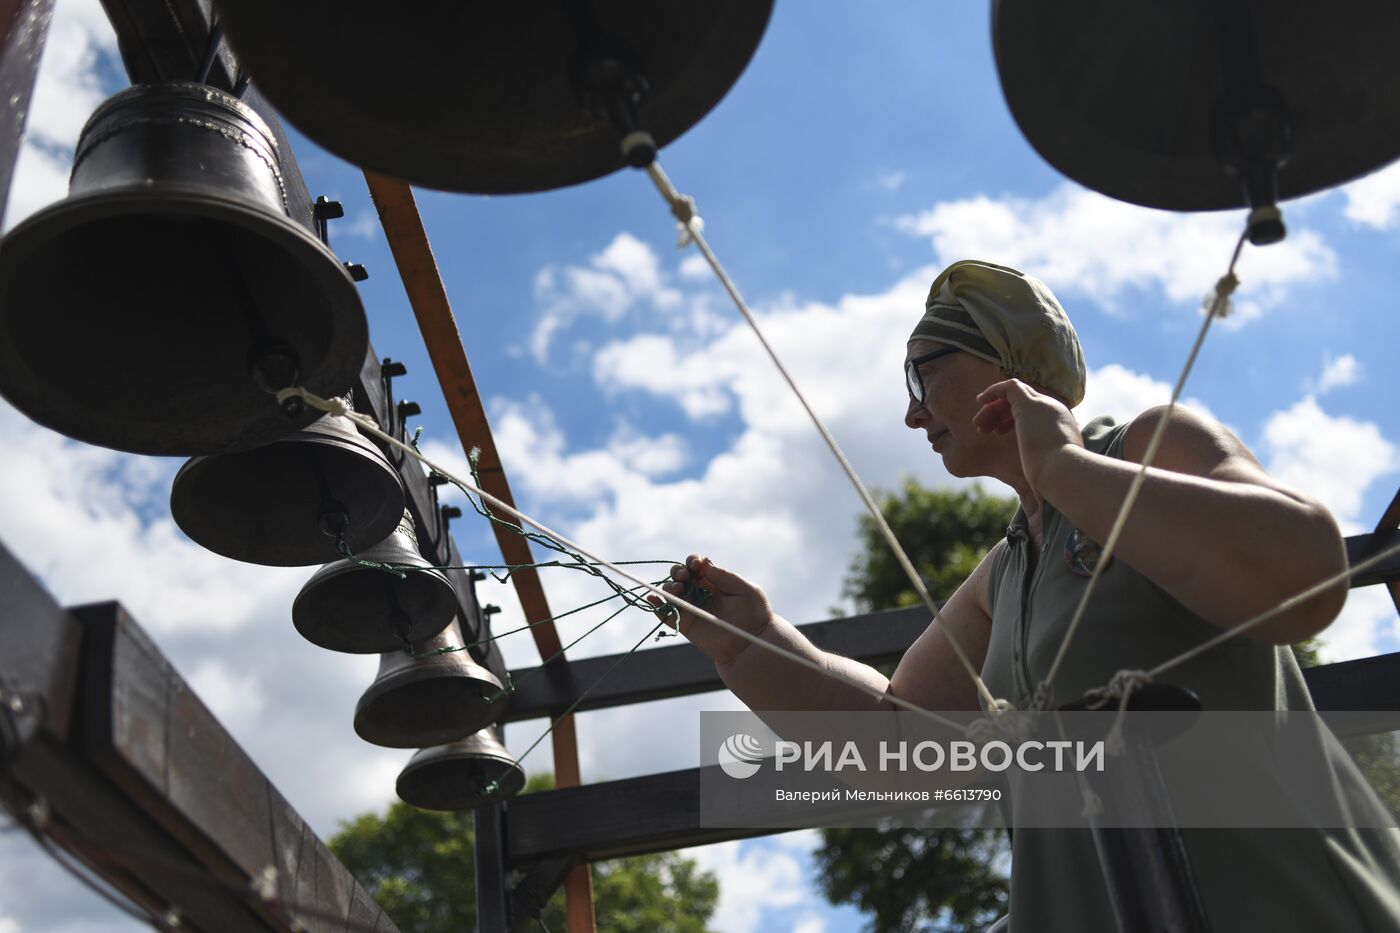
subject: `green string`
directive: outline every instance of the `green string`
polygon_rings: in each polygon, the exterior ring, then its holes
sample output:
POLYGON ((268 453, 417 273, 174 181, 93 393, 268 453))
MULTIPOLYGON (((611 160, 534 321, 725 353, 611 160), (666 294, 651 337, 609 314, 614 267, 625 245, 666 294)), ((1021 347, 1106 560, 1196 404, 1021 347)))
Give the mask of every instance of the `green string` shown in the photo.
MULTIPOLYGON (((542 624, 559 620, 587 609, 592 608, 617 598, 617 594, 614 593, 595 601, 553 616, 533 622, 519 628, 495 634, 479 640, 462 645, 439 648, 419 654, 414 652, 411 645, 404 650, 411 657, 426 657, 466 650, 481 645, 486 644, 503 637, 531 629, 542 624)), ((634 590, 641 587, 633 587, 634 590)))
MULTIPOLYGON (((627 652, 619 656, 609 668, 576 698, 574 702, 558 717, 552 721, 547 729, 536 739, 516 761, 517 766, 565 719, 572 714, 594 688, 604 680, 608 678, 619 665, 633 654, 657 631, 666 623, 660 622, 650 630, 627 652)), ((492 780, 485 785, 484 792, 487 796, 493 796, 500 789, 499 780, 492 780)))

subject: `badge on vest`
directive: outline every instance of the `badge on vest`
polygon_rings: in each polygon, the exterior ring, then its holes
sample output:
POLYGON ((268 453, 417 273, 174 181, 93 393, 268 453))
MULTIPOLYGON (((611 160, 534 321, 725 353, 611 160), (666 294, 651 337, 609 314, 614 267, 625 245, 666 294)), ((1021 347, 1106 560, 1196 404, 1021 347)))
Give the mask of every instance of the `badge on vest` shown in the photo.
POLYGON ((1102 547, 1078 528, 1071 530, 1065 541, 1065 559, 1070 570, 1078 576, 1091 577, 1102 555, 1102 547))

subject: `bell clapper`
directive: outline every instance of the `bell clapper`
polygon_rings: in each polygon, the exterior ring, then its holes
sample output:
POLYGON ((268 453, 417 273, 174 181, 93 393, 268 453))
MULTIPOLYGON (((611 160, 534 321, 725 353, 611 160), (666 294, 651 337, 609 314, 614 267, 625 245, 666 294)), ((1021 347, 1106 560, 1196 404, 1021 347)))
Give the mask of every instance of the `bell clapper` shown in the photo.
MULTIPOLYGON (((258 387, 269 394, 277 395, 280 390, 296 385, 300 375, 300 361, 295 349, 285 342, 274 338, 264 338, 257 341, 249 352, 248 361, 250 375, 258 387)), ((291 419, 300 416, 305 410, 305 401, 300 396, 289 395, 278 402, 280 411, 291 419)))
POLYGON ((571 27, 579 43, 570 66, 575 93, 584 107, 600 116, 606 116, 618 133, 620 150, 627 163, 635 168, 645 168, 653 162, 659 149, 654 138, 639 122, 638 111, 651 86, 635 65, 636 55, 621 39, 600 33, 586 2, 572 2, 567 5, 571 27))

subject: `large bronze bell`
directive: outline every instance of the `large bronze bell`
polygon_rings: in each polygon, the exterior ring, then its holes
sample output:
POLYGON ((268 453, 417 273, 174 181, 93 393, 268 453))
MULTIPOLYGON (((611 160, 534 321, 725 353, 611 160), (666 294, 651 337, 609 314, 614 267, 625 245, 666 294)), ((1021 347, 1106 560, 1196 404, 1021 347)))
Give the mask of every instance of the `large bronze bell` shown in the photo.
POLYGON ((511 193, 553 189, 600 177, 626 165, 619 139, 631 123, 648 131, 656 145, 666 145, 700 120, 735 84, 761 40, 773 0, 713 0, 681 3, 650 0, 564 0, 552 3, 433 3, 402 9, 364 0, 239 0, 217 4, 226 35, 258 87, 289 121, 320 145, 358 165, 426 187, 475 193, 511 193))
POLYGON ((467 650, 459 621, 455 619, 439 635, 413 647, 413 655, 402 649, 382 654, 378 676, 359 701, 354 714, 354 729, 361 738, 376 745, 398 748, 419 748, 444 744, 467 736, 494 723, 504 711, 506 695, 499 680, 487 669, 474 661, 467 650), (445 648, 461 649, 437 654, 445 648))
POLYGON ((1191 211, 1253 206, 1307 194, 1357 177, 1400 157, 1400 16, 1367 0, 1340 0, 1326 5, 1299 0, 993 0, 994 48, 1006 100, 1027 141, 1054 167, 1077 182, 1116 198, 1151 207, 1191 211))
POLYGON ((396 791, 401 800, 421 809, 455 811, 470 809, 489 802, 514 796, 524 787, 525 773, 497 737, 494 728, 487 728, 465 739, 439 746, 422 749, 413 755, 397 780, 396 791))
POLYGON ((297 383, 324 397, 344 394, 354 381, 368 349, 365 315, 353 281, 327 247, 309 231, 290 220, 276 139, 262 118, 236 97, 197 83, 171 82, 129 87, 103 103, 86 124, 77 145, 68 197, 15 226, 0 246, 0 393, 33 420, 85 442, 138 453, 185 456, 233 451, 273 440, 311 424, 320 414, 310 409, 288 418, 269 393, 297 383))
POLYGON ((422 643, 447 627, 457 612, 456 592, 448 578, 420 555, 411 515, 406 510, 397 529, 387 538, 356 556, 362 561, 403 567, 401 575, 344 558, 323 566, 306 582, 293 603, 292 614, 295 627, 309 642, 331 650, 370 654, 401 650, 406 643, 422 643))
POLYGON ((271 443, 240 452, 194 458, 183 465, 173 481, 170 513, 187 536, 207 549, 240 561, 277 566, 302 566, 333 561, 339 557, 337 534, 354 553, 377 543, 392 534, 404 514, 405 494, 399 476, 379 450, 360 434, 348 416, 326 415, 301 431, 271 443))

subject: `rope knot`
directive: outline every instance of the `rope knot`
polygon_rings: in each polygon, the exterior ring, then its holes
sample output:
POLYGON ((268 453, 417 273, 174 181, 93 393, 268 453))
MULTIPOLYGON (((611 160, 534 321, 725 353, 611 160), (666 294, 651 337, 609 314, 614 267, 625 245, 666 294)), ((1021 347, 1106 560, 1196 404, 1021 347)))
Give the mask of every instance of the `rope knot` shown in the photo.
POLYGON ((290 386, 277 391, 275 397, 279 406, 283 405, 288 399, 299 399, 311 407, 333 415, 344 416, 351 415, 353 411, 343 398, 325 399, 300 386, 290 386))
POLYGON ((1027 724, 1019 717, 1009 717, 1004 714, 1016 713, 1018 709, 1006 698, 993 698, 983 716, 973 721, 963 731, 968 739, 979 743, 996 738, 1000 738, 1018 742, 1023 740, 1027 733, 1027 724))
POLYGON ((1206 297, 1202 306, 1203 310, 1210 316, 1224 318, 1232 312, 1232 304, 1231 297, 1241 282, 1232 269, 1219 279, 1212 290, 1206 297))

